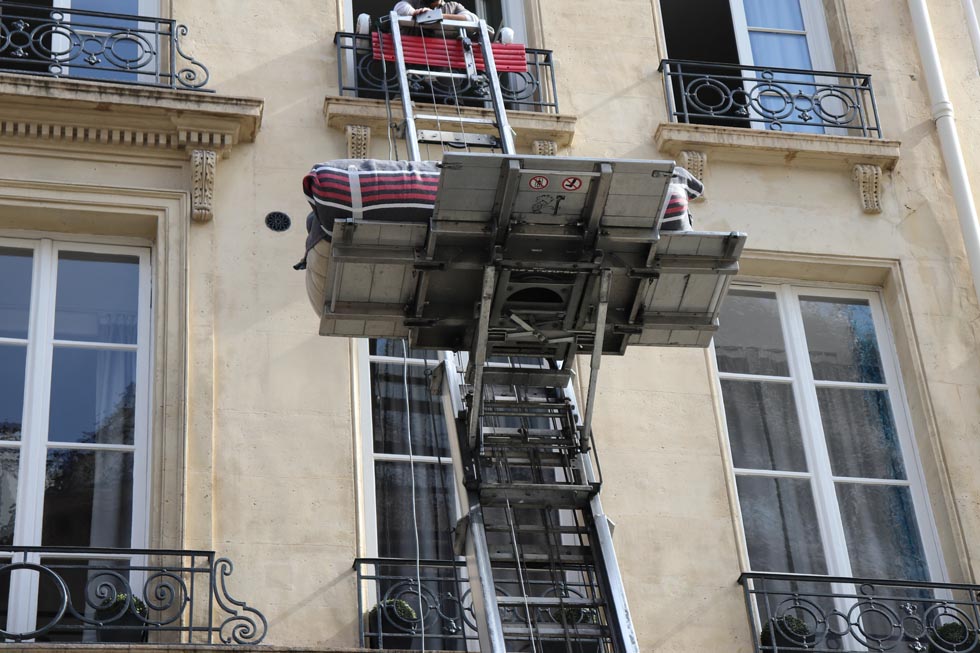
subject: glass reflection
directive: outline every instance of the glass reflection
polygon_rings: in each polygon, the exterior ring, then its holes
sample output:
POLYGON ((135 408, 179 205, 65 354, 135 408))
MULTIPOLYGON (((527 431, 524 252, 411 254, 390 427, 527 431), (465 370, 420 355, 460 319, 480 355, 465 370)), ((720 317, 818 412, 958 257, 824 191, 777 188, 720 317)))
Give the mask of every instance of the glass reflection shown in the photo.
POLYGON ((873 318, 869 304, 864 300, 851 301, 836 299, 801 297, 800 304, 814 379, 821 380, 869 383, 881 383, 885 382, 876 336, 873 318))
POLYGON ((807 465, 792 387, 788 384, 722 380, 721 384, 733 460, 735 468, 791 471, 807 471, 807 465))
POLYGON ((765 293, 750 293, 734 291, 725 299, 720 316, 721 326, 714 339, 718 367, 721 372, 742 373, 775 376, 789 376, 789 371, 775 294, 765 293))
MULTIPOLYGON (((42 563, 63 578, 67 585, 71 606, 88 620, 105 620, 109 624, 124 627, 135 628, 138 624, 137 620, 124 617, 110 621, 119 611, 98 611, 99 607, 110 601, 98 593, 102 591, 113 596, 137 590, 137 598, 143 600, 138 588, 131 588, 128 569, 130 563, 121 560, 75 559, 61 559, 43 558, 42 563)), ((59 623, 65 630, 60 628, 45 635, 45 641, 97 643, 101 641, 93 628, 82 631, 73 629, 86 625, 69 610, 59 623)), ((39 584, 37 615, 39 624, 50 622, 57 614, 61 600, 61 593, 53 583, 43 582, 39 584)), ((135 630, 128 633, 137 641, 141 638, 135 630)), ((124 631, 114 631, 121 635, 124 631)))
POLYGON ((19 338, 26 338, 29 324, 32 272, 33 268, 33 254, 31 250, 0 247, 0 298, 0 337, 19 338))
POLYGON ((738 476, 737 486, 751 568, 755 571, 764 571, 809 574, 826 574, 827 570, 811 487, 808 479, 738 476))
POLYGON ((839 483, 836 487, 853 575, 860 577, 926 581, 930 579, 922 543, 919 533, 909 487, 839 483))
POLYGON ((15 441, 21 438, 23 412, 27 346, 13 345, 0 345, 0 441, 15 441))
MULTIPOLYGON (((19 450, 11 448, 0 448, 0 545, 12 545, 15 525, 16 511, 17 488, 19 475, 19 450)), ((4 625, 0 623, 0 629, 4 625)))
POLYGON ((905 479, 906 475, 897 432, 887 392, 831 388, 817 388, 822 423, 827 442, 834 475, 866 478, 905 479))
MULTIPOLYGON (((375 453, 409 454, 408 426, 406 418, 405 381, 406 366, 395 364, 371 363, 372 421, 375 453)), ((411 453, 417 456, 438 456, 449 457, 448 438, 441 404, 438 397, 433 397, 428 390, 429 380, 424 367, 409 365, 407 369, 411 431, 411 453)))
POLYGON ((135 344, 137 339, 138 296, 139 292, 139 257, 76 252, 60 252, 58 262, 55 327, 55 338, 63 340, 88 341, 108 343, 135 344))
POLYGON ((377 505, 378 548, 379 556, 412 559, 416 558, 416 536, 418 537, 419 553, 422 559, 452 560, 454 556, 451 539, 451 529, 455 524, 454 491, 451 465, 415 463, 415 503, 413 515, 413 503, 411 465, 406 462, 382 461, 375 464, 375 480, 377 497, 386 497, 387 501, 377 505))
POLYGON ((56 347, 54 351, 49 426, 49 441, 109 444, 130 444, 134 443, 136 353, 132 352, 56 347))
POLYGON ((47 459, 42 528, 42 546, 57 546, 131 547, 131 530, 133 471, 133 454, 125 452, 54 449, 49 451, 47 459))

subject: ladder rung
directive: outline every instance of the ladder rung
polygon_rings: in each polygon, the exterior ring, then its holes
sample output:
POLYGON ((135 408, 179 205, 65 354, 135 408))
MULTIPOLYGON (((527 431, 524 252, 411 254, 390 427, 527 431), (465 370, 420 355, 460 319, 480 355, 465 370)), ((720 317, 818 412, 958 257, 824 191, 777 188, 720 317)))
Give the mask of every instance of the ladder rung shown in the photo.
POLYGON ((469 75, 465 73, 457 73, 445 71, 436 71, 420 69, 407 69, 406 72, 409 75, 416 75, 428 77, 450 78, 469 79, 469 75))
POLYGON ((573 607, 591 607, 596 608, 600 606, 596 600, 579 597, 558 597, 554 596, 542 597, 526 597, 497 595, 497 603, 502 606, 521 606, 526 605, 547 609, 552 608, 573 607))
MULTIPOLYGON (((561 623, 537 623, 533 629, 521 624, 503 623, 503 631, 506 636, 511 637, 530 638, 534 637, 545 638, 550 641, 564 642, 566 635, 572 646, 572 651, 579 651, 578 642, 585 644, 584 639, 589 638, 589 643, 593 642, 592 638, 599 638, 606 637, 605 629, 595 624, 569 624, 567 630, 561 623)), ((581 650, 600 650, 594 643, 588 648, 584 648, 581 650)))
POLYGON ((479 147, 496 148, 500 147, 499 139, 495 136, 487 134, 466 133, 432 130, 418 130, 418 142, 423 143, 443 144, 446 143, 460 143, 479 147))
POLYGON ((521 506, 542 506, 556 508, 579 508, 585 506, 597 492, 599 488, 589 485, 514 483, 500 484, 484 483, 479 486, 480 501, 487 505, 501 505, 507 502, 521 506))
POLYGON ((571 370, 525 369, 519 369, 503 367, 489 367, 484 369, 484 382, 489 384, 514 385, 537 387, 566 387, 571 377, 571 370))
POLYGON ((433 114, 415 114, 415 120, 428 120, 440 122, 453 123, 480 124, 485 124, 496 125, 496 120, 489 118, 466 117, 456 116, 441 116, 433 114))

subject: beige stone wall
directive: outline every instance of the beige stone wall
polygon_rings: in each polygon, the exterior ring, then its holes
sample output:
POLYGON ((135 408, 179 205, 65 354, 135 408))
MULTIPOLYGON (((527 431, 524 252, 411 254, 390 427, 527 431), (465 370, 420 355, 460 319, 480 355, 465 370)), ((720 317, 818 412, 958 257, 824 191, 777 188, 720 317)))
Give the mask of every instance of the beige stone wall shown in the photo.
MULTIPOLYGON (((186 414, 167 421, 165 439, 179 443, 162 453, 155 481, 160 501, 178 508, 157 520, 156 541, 217 550, 236 562, 232 591, 267 614, 272 644, 352 647, 358 630, 352 562, 360 548, 351 387, 351 347, 347 341, 321 338, 305 294, 303 274, 290 269, 302 252, 306 208, 299 181, 313 162, 346 155, 344 132, 324 126, 323 96, 336 93, 334 37, 341 1, 172 0, 173 15, 192 29, 185 48, 209 66, 217 92, 265 99, 263 124, 254 144, 237 145, 218 165, 213 221, 186 227, 186 371, 171 360, 172 374, 186 373, 186 414), (293 229, 278 235, 265 228, 262 217, 275 209, 293 217, 293 229)), ((872 73, 886 138, 901 141, 899 163, 884 175, 883 213, 863 213, 848 161, 790 162, 734 149, 708 157, 708 198, 695 206, 698 228, 749 232, 746 273, 764 278, 799 278, 830 283, 859 283, 883 288, 950 579, 975 581, 980 530, 980 371, 978 311, 904 3, 843 0, 859 72, 872 73)), ((605 479, 602 501, 617 525, 615 539, 643 651, 749 651, 739 577, 745 556, 738 533, 710 363, 705 352, 642 350, 605 362, 595 426, 605 479)), ((571 0, 528 0, 543 18, 536 42, 556 53, 561 111, 577 117, 574 141, 562 154, 661 159, 653 134, 666 115, 658 66, 658 8, 652 0, 617 0, 612 11, 629 19, 609 21, 610 4, 571 0)), ((38 152, 29 145, 4 145, 1 178, 103 185, 111 178, 122 186, 187 194, 188 162, 178 157, 97 159, 67 149, 38 152)), ((971 172, 980 171, 980 85, 958 0, 929 0, 971 172)), ((94 231, 93 221, 75 218, 34 227, 82 232, 94 231)), ((0 209, 0 228, 22 227, 23 211, 0 209)), ((385 135, 375 132, 372 153, 386 158, 385 135)), ((162 244, 155 226, 144 236, 162 244)))

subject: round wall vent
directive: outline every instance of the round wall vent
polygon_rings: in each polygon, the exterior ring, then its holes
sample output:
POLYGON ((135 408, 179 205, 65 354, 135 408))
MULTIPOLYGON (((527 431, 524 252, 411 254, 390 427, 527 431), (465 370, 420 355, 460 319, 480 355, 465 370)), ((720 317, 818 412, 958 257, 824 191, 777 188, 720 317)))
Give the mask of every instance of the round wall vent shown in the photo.
POLYGON ((288 230, 291 225, 291 220, 288 215, 282 212, 270 212, 265 218, 265 223, 268 228, 276 232, 282 232, 288 230))

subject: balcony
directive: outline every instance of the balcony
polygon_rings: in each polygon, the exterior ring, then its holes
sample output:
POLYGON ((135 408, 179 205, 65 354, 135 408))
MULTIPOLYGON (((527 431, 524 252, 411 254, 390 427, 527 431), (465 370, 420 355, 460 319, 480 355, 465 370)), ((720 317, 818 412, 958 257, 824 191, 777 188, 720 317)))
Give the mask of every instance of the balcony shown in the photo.
POLYGON ((227 581, 233 570, 232 562, 207 551, 53 547, 4 547, 0 552, 0 641, 70 642, 81 643, 150 643, 196 645, 220 644, 233 645, 259 644, 265 636, 268 624, 262 613, 229 595, 227 581))
POLYGON ((767 573, 745 573, 738 579, 743 588, 752 634, 753 652, 832 651, 843 653, 872 652, 877 653, 960 653, 980 651, 980 585, 866 579, 767 573))
POLYGON ((660 63, 670 122, 763 129, 767 130, 882 138, 870 75, 673 60, 664 60, 660 63))
MULTIPOLYGON (((360 620, 360 644, 361 648, 386 649, 467 651, 479 649, 477 621, 472 604, 465 562, 403 559, 362 558, 355 560, 360 620)), ((605 653, 612 650, 610 635, 599 610, 587 607, 541 608, 532 606, 500 607, 503 630, 510 651, 535 651, 539 653, 605 653), (533 635, 534 644, 528 638, 529 632, 533 635)), ((554 596, 554 570, 525 571, 523 581, 516 572, 512 580, 497 585, 498 594, 519 596, 522 581, 535 596, 554 596)), ((582 573, 566 569, 561 572, 563 580, 560 584, 562 596, 577 599, 588 598, 593 590, 583 579, 582 573)))
MULTIPOLYGON (((400 103, 399 88, 396 67, 392 64, 385 65, 374 57, 371 35, 346 32, 337 32, 334 41, 337 52, 339 96, 384 100, 386 96, 395 103, 400 103)), ((509 110, 554 114, 559 112, 552 51, 527 48, 527 71, 522 73, 500 73, 499 78, 503 97, 509 110)), ((456 106, 489 107, 486 95, 469 81, 449 80, 442 82, 435 80, 431 83, 410 79, 412 97, 414 101, 436 104, 456 106)))
POLYGON ((173 20, 150 17, 57 8, 53 9, 0 0, 0 71, 60 78, 82 79, 176 89, 203 90, 209 80, 209 73, 204 65, 184 52, 181 41, 189 29, 173 20))

